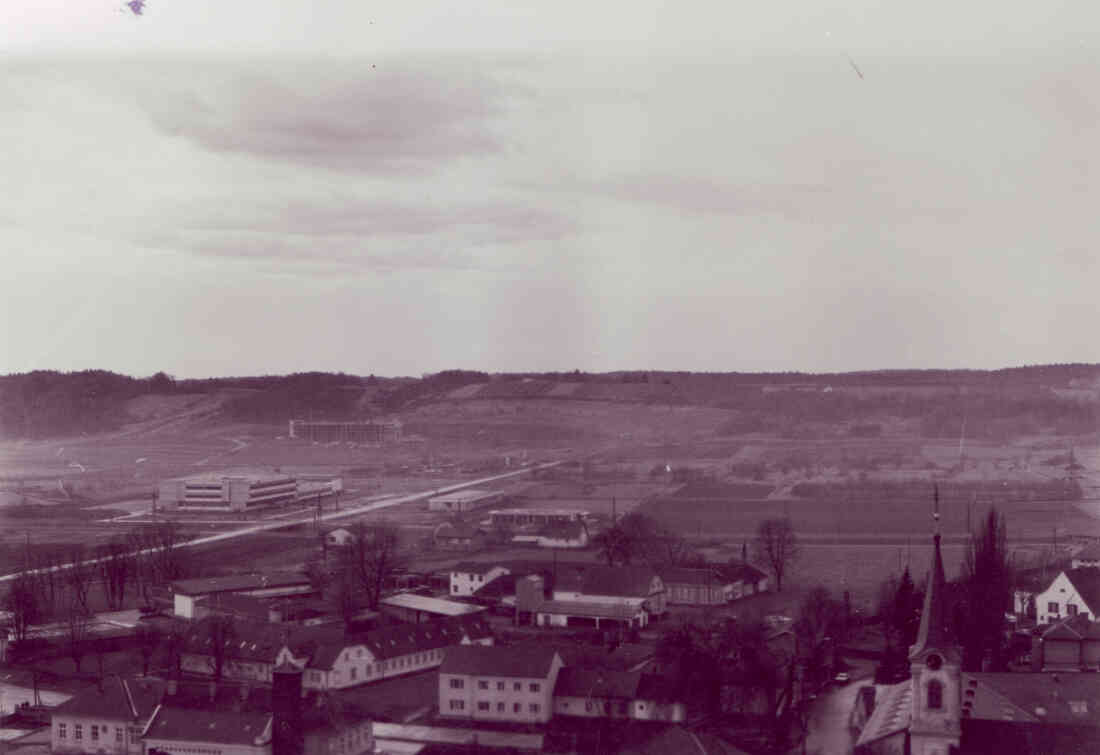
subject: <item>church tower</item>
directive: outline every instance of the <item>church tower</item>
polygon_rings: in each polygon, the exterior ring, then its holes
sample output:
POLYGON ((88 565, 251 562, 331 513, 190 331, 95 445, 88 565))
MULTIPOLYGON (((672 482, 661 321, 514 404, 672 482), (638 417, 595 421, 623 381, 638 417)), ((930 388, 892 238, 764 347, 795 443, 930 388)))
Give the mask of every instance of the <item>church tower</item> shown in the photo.
POLYGON ((950 626, 951 617, 946 592, 946 582, 940 546, 941 537, 939 529, 939 495, 937 486, 934 493, 934 553, 927 584, 918 636, 909 652, 912 692, 912 710, 909 737, 910 755, 951 755, 959 746, 961 731, 961 652, 955 641, 950 626))

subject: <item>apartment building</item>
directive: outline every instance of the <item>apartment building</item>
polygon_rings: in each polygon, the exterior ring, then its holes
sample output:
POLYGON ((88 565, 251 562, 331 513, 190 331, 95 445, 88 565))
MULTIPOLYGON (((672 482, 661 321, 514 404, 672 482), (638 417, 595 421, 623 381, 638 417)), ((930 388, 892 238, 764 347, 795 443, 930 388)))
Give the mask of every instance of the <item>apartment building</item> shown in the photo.
POLYGON ((111 755, 139 755, 143 754, 142 732, 164 697, 166 686, 163 681, 149 678, 112 676, 104 679, 101 685, 74 697, 54 709, 51 715, 50 747, 53 753, 105 753, 111 755))
POLYGON ((439 708, 441 716, 474 720, 521 723, 546 723, 553 716, 553 691, 563 663, 561 656, 552 648, 525 647, 459 646, 447 649, 439 674, 439 708))

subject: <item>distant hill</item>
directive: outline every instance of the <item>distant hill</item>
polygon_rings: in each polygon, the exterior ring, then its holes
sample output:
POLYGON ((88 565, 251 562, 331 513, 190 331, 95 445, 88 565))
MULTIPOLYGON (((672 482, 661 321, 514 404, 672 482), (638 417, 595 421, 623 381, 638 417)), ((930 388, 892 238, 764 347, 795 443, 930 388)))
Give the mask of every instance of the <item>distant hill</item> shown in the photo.
MULTIPOLYGON (((739 412, 718 434, 775 431, 793 423, 863 421, 884 415, 920 420, 921 434, 931 438, 958 435, 965 415, 970 437, 1009 437, 1052 426, 1061 434, 1093 433, 1100 429, 1100 365, 1066 364, 1018 367, 998 370, 892 370, 818 374, 805 373, 573 372, 493 374, 464 370, 449 370, 416 378, 394 378, 315 372, 276 376, 229 377, 178 381, 163 373, 137 378, 101 370, 74 372, 41 371, 0 376, 0 436, 8 439, 57 437, 108 432, 142 419, 140 406, 172 406, 172 402, 134 402, 141 396, 222 395, 203 416, 213 421, 277 424, 294 417, 355 419, 397 413, 435 402, 575 401, 713 406, 739 412)), ((860 433, 876 429, 865 424, 860 433)))

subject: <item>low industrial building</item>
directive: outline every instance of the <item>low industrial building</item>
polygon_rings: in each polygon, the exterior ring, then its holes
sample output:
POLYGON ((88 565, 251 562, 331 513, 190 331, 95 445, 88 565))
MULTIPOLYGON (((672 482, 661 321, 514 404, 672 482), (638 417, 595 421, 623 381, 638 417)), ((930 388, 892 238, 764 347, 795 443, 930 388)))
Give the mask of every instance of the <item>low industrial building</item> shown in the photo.
POLYGON ((464 489, 434 496, 428 500, 428 507, 429 511, 456 513, 466 512, 490 504, 499 498, 498 492, 475 489, 464 489))
POLYGON ((159 482, 157 505, 166 510, 192 510, 226 512, 242 512, 262 507, 295 502, 298 498, 298 481, 296 477, 282 473, 256 470, 236 470, 163 480, 159 482))
POLYGON ((563 662, 561 657, 553 648, 531 647, 502 647, 456 646, 448 649, 439 672, 439 714, 443 717, 528 724, 548 722, 553 714, 553 693, 563 662))
POLYGON ((293 419, 289 421, 288 436, 293 439, 302 439, 319 442, 381 443, 399 441, 402 436, 402 425, 398 420, 380 421, 334 421, 293 419))
POLYGON ((569 509, 533 508, 510 508, 490 511, 490 517, 493 527, 508 529, 517 529, 530 527, 537 529, 547 525, 583 521, 589 517, 589 512, 569 509))
POLYGON ((530 575, 517 581, 515 603, 518 622, 551 627, 583 627, 627 629, 640 629, 648 625, 651 616, 663 614, 666 610, 664 585, 659 576, 650 569, 625 567, 593 567, 579 575, 568 572, 559 575, 556 584, 548 592, 546 579, 540 575, 530 575))
POLYGON ((381 599, 379 603, 379 609, 382 613, 406 622, 415 624, 436 619, 470 615, 480 613, 486 610, 483 606, 420 595, 413 593, 398 593, 381 599))
POLYGON ((212 596, 231 593, 263 598, 268 598, 310 594, 314 592, 314 588, 307 576, 292 572, 271 572, 259 574, 180 580, 171 583, 170 588, 172 594, 174 614, 178 617, 190 620, 203 618, 202 602, 212 596))

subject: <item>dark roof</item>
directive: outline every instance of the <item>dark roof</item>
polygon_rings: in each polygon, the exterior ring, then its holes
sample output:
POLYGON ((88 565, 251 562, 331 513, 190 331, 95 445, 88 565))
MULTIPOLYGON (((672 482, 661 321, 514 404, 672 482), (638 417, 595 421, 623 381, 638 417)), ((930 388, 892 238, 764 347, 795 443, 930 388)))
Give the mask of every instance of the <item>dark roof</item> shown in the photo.
POLYGON ((310 580, 303 574, 291 572, 270 572, 255 574, 208 578, 181 580, 171 583, 173 593, 179 593, 187 595, 201 595, 222 592, 234 592, 310 584, 310 580))
POLYGON ((483 676, 529 678, 545 678, 550 672, 556 653, 552 648, 464 645, 447 648, 440 674, 478 675, 483 676))
POLYGON ((96 686, 70 699, 56 708, 57 713, 84 716, 96 716, 114 720, 123 720, 134 721, 147 719, 164 698, 166 684, 163 680, 151 677, 125 677, 111 676, 104 679, 102 689, 96 686))
MULTIPOLYGON (((962 680, 964 710, 970 708, 969 718, 1060 725, 1100 727, 1100 675, 1087 673, 1014 673, 963 673, 962 680)), ((1100 730, 1094 734, 1100 743, 1100 730)))
POLYGON ((558 577, 555 589, 578 591, 583 594, 622 597, 645 597, 649 595, 653 578, 658 575, 652 568, 626 566, 614 567, 599 565, 594 565, 583 568, 559 568, 558 577))
POLYGON ((641 608, 636 606, 626 605, 616 602, 548 600, 539 604, 535 610, 539 613, 580 617, 599 618, 629 619, 637 615, 641 608))
POLYGON ((1055 640, 1066 640, 1079 641, 1083 639, 1100 639, 1100 622, 1093 621, 1082 614, 1059 621, 1041 634, 1044 641, 1055 640))
POLYGON ((1082 567, 1082 568, 1066 570, 1065 574, 1093 614, 1100 612, 1100 568, 1094 567, 1082 567))
POLYGON ((758 582, 762 579, 766 578, 767 574, 762 570, 746 562, 731 562, 729 564, 718 566, 718 571, 723 577, 731 582, 741 581, 746 582, 758 582))
POLYGON ((999 755, 1095 755, 1100 747, 1095 728, 1084 726, 1050 726, 1044 724, 962 718, 959 755, 988 755, 992 753, 999 755))
POLYGON ((171 707, 167 706, 161 708, 145 732, 144 738, 186 742, 207 742, 223 744, 254 745, 259 737, 270 737, 270 713, 171 707))
MULTIPOLYGON (((343 625, 304 627, 292 625, 264 623, 249 621, 233 621, 233 630, 225 639, 226 657, 238 660, 274 662, 280 650, 287 646, 298 656, 311 655, 319 645, 340 640, 344 635, 343 625)), ((213 655, 213 641, 210 630, 213 620, 208 618, 192 624, 184 624, 183 651, 198 655, 213 655)))
POLYGON ((581 538, 587 529, 584 523, 578 520, 570 520, 566 521, 550 521, 538 531, 538 535, 547 537, 572 540, 581 538))
POLYGON ((719 586, 724 583, 724 577, 716 569, 702 568, 668 567, 660 570, 660 576, 667 586, 671 584, 686 584, 704 586, 708 585, 719 586))
POLYGON ((516 592, 516 583, 520 575, 512 574, 504 574, 484 584, 473 593, 473 598, 484 599, 494 599, 498 600, 507 596, 514 596, 516 592))
POLYGON ((1075 555, 1074 554, 1073 559, 1092 561, 1100 561, 1100 544, 1093 544, 1088 545, 1075 555))
POLYGON ((464 638, 472 642, 492 636, 492 631, 484 617, 477 615, 466 615, 418 624, 401 623, 377 629, 339 641, 322 644, 312 653, 308 666, 315 669, 331 669, 344 649, 362 645, 367 648, 376 659, 383 660, 460 644, 464 638))
POLYGON ((938 533, 933 537, 934 545, 933 562, 930 570, 917 639, 915 643, 910 649, 909 657, 914 658, 925 650, 931 648, 947 651, 955 647, 950 626, 951 612, 948 602, 945 574, 940 546, 941 537, 938 533))
POLYGON ((586 697, 606 699, 636 699, 642 674, 637 672, 589 669, 577 667, 563 667, 559 673, 553 694, 557 697, 586 697))
POLYGON ((269 605, 259 598, 241 593, 225 592, 223 593, 215 593, 201 599, 204 606, 214 612, 266 622, 269 617, 269 605))

